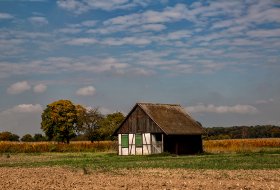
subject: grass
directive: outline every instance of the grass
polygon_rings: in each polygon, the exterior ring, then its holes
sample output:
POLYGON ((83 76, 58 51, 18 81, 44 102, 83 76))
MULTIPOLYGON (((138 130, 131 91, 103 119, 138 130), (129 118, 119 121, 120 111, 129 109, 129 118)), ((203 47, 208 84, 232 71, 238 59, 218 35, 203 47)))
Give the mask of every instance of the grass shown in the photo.
POLYGON ((9 158, 6 154, 0 154, 0 167, 53 167, 57 166, 62 167, 80 168, 83 169, 111 171, 118 169, 150 168, 173 168, 196 169, 216 169, 220 170, 222 169, 226 170, 247 169, 280 169, 280 153, 261 153, 217 154, 206 154, 187 156, 160 155, 144 156, 119 156, 115 153, 91 153, 87 152, 85 153, 37 153, 35 154, 31 153, 9 154, 9 158))

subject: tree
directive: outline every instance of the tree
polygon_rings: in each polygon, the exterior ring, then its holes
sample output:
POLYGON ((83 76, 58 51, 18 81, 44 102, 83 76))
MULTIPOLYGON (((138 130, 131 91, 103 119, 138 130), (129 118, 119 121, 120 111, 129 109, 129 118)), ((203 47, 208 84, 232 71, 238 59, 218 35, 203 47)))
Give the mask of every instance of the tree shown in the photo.
POLYGON ((15 134, 13 134, 10 132, 6 132, 8 131, 4 132, 0 132, 0 141, 19 141, 19 136, 15 134))
POLYGON ((32 136, 33 135, 28 134, 24 135, 21 139, 21 141, 26 142, 33 142, 34 140, 32 136))
POLYGON ((101 139, 99 131, 100 125, 101 120, 102 122, 103 117, 101 113, 99 112, 98 108, 85 109, 83 106, 79 105, 76 106, 78 119, 77 126, 77 130, 85 135, 89 141, 90 140, 92 142, 95 140, 99 140, 101 139))
POLYGON ((117 128, 124 120, 125 119, 124 115, 120 112, 116 112, 116 113, 109 114, 102 120, 100 129, 99 130, 100 133, 102 137, 102 139, 107 140, 113 140, 114 138, 112 136, 114 132, 117 128))
POLYGON ((42 116, 41 128, 45 133, 49 140, 55 139, 59 141, 64 142, 65 142, 65 139, 68 145, 69 143, 71 138, 75 136, 77 121, 77 113, 75 105, 69 100, 59 100, 47 105, 47 108, 43 111, 42 116))
POLYGON ((46 138, 41 134, 35 134, 33 138, 35 142, 46 141, 46 138))

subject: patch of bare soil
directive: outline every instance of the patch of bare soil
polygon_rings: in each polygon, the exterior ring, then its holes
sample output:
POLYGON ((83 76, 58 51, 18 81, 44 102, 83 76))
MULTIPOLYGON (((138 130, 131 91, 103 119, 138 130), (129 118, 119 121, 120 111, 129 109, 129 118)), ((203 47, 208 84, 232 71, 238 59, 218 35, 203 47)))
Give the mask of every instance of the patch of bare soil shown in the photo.
POLYGON ((270 189, 275 189, 280 190, 280 170, 235 170, 231 171, 227 170, 206 170, 162 169, 143 169, 127 170, 105 171, 89 171, 85 169, 78 169, 51 167, 45 167, 43 168, 0 168, 0 189, 6 190, 19 189, 26 189, 31 190, 36 189, 45 190, 43 189, 69 190, 80 189, 84 190, 91 189, 161 189, 214 189, 241 189, 245 190, 252 189, 261 189, 265 190, 270 189))

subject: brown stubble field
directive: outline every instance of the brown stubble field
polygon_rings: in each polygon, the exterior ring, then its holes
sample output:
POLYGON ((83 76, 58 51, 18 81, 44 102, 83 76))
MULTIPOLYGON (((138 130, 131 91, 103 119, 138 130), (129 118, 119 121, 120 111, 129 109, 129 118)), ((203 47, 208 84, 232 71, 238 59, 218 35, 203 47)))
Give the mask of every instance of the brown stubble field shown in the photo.
POLYGON ((275 190, 280 188, 280 170, 202 170, 180 169, 147 169, 117 170, 113 172, 99 171, 85 171, 81 169, 66 168, 60 167, 43 167, 39 168, 0 168, 0 185, 1 189, 7 189, 12 190, 25 189, 32 190, 39 189, 43 190, 45 189, 68 190, 80 189, 84 190, 91 189, 240 189, 271 189, 275 190))

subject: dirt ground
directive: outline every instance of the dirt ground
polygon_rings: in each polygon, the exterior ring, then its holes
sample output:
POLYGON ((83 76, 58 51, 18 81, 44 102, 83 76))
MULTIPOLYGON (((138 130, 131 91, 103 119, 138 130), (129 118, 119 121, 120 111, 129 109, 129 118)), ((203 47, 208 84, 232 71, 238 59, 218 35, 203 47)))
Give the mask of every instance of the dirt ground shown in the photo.
POLYGON ((214 189, 237 189, 241 190, 256 189, 264 189, 262 190, 275 189, 280 190, 280 170, 235 170, 231 171, 227 170, 206 170, 162 169, 142 169, 128 170, 106 171, 89 171, 86 169, 82 169, 46 167, 42 168, 0 168, 0 189, 9 190, 15 189, 42 190, 47 189, 66 190, 82 189, 80 190, 95 189, 159 189, 214 189))

